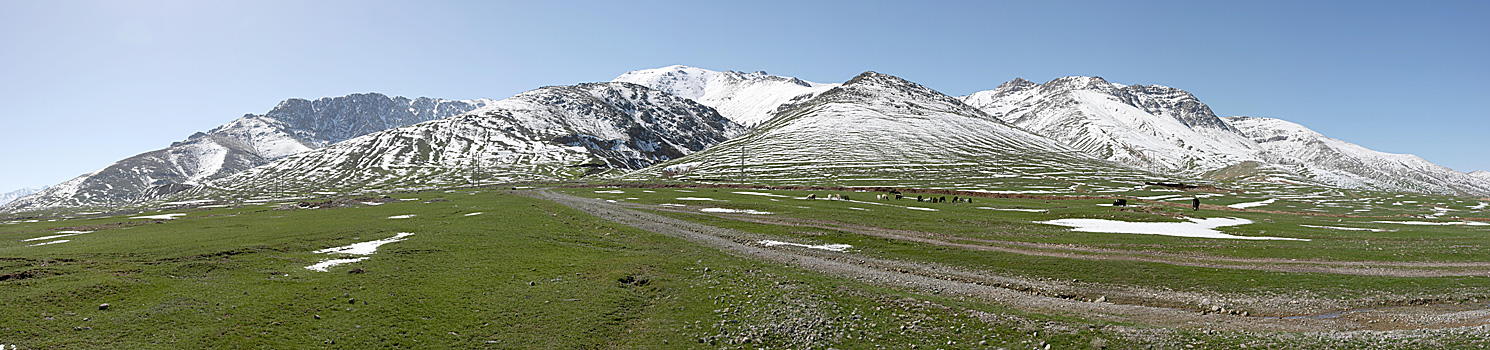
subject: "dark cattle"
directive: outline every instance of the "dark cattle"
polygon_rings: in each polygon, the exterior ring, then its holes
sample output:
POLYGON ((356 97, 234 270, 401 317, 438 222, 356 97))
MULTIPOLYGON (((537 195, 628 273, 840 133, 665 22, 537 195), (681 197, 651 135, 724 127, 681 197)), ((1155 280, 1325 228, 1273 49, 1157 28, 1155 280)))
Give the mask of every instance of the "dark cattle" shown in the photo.
POLYGON ((917 201, 920 202, 924 201, 923 200, 923 197, 919 195, 917 197, 917 201))
POLYGON ((1192 206, 1194 211, 1198 211, 1200 207, 1200 199, 1197 197, 1192 199, 1192 206))
POLYGON ((1113 204, 1113 206, 1127 206, 1127 200, 1125 199, 1117 199, 1113 204))

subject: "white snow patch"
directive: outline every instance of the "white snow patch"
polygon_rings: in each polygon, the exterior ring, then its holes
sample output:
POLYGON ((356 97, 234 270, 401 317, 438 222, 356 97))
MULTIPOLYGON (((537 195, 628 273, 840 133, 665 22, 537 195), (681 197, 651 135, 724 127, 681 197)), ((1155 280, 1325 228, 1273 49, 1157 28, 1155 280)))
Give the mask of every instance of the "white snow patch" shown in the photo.
POLYGON ((360 202, 365 205, 375 206, 384 204, 385 203, 373 202, 360 202))
POLYGON ((931 208, 917 207, 906 206, 904 208, 908 209, 926 211, 939 211, 939 210, 931 208))
POLYGON ((369 255, 375 253, 376 249, 380 246, 384 244, 400 241, 409 236, 413 235, 413 233, 405 232, 401 232, 392 237, 378 240, 356 243, 350 245, 330 248, 315 251, 312 253, 325 254, 340 254, 369 255))
POLYGON ((45 240, 50 239, 71 236, 81 234, 90 233, 94 231, 57 231, 58 235, 39 237, 28 239, 22 240, 22 242, 31 241, 45 240))
POLYGON ((704 212, 719 213, 740 213, 758 215, 769 215, 774 213, 769 212, 759 211, 748 209, 739 209, 717 208, 704 208, 699 210, 704 212))
POLYGON ((1490 203, 1484 202, 1480 202, 1475 206, 1469 207, 1469 209, 1476 210, 1481 210, 1486 208, 1490 203))
POLYGON ((869 209, 854 207, 847 207, 850 209, 855 210, 866 211, 870 211, 869 209))
POLYGON ((676 198, 677 200, 694 201, 713 201, 716 199, 704 197, 679 197, 681 198, 676 198))
POLYGON ((600 191, 594 191, 594 193, 617 194, 624 194, 625 192, 621 190, 602 190, 600 191))
POLYGON ((465 214, 462 216, 474 216, 483 214, 483 212, 475 212, 471 213, 465 214))
POLYGON ((368 257, 357 257, 355 258, 333 259, 320 262, 316 264, 304 267, 307 269, 317 271, 326 272, 329 267, 344 264, 362 261, 370 258, 368 257))
POLYGON ((659 206, 678 207, 686 207, 686 205, 684 204, 668 203, 664 203, 662 204, 658 204, 659 206))
POLYGON ((770 240, 762 240, 757 243, 770 247, 782 245, 802 247, 804 248, 825 250, 839 252, 843 252, 853 247, 852 245, 844 244, 811 245, 802 244, 770 240))
POLYGON ((1238 218, 1213 218, 1205 219, 1191 218, 1186 222, 1129 222, 1101 219, 1063 219, 1034 222, 1046 224, 1073 227, 1072 231, 1085 232, 1143 234, 1182 237, 1234 239, 1255 240, 1290 240, 1309 241, 1308 239, 1250 236, 1239 236, 1223 233, 1214 229, 1220 227, 1243 225, 1253 223, 1249 220, 1238 218))
POLYGON ((404 219, 411 218, 417 216, 414 214, 407 214, 405 215, 401 215, 391 216, 387 218, 389 219, 404 219))
POLYGON ((1239 203, 1228 205, 1228 207, 1239 209, 1244 209, 1254 207, 1262 206, 1270 204, 1276 201, 1276 198, 1261 201, 1253 202, 1239 203))
POLYGON ((167 220, 171 220, 177 217, 185 216, 185 213, 175 213, 171 214, 163 214, 157 215, 143 216, 131 217, 137 219, 148 219, 167 220))
MULTIPOLYGON (((397 234, 393 237, 366 242, 355 243, 350 245, 330 248, 314 251, 314 253, 323 254, 336 254, 369 255, 375 253, 377 248, 384 244, 402 241, 407 237, 413 235, 413 233, 403 232, 397 234)), ((361 261, 369 257, 359 257, 355 258, 333 259, 304 267, 310 270, 325 272, 329 267, 337 265, 361 261)))
POLYGON ((29 245, 30 246, 34 247, 35 246, 39 246, 53 244, 68 242, 71 240, 58 240, 56 241, 52 241, 29 245))

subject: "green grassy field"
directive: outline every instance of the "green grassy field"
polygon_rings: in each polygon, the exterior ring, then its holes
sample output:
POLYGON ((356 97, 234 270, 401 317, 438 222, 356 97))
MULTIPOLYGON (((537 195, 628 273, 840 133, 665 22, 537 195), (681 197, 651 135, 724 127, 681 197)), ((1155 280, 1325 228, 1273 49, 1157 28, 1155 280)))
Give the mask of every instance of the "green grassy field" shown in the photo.
MULTIPOLYGON (((1484 338, 1430 333, 1383 339, 1157 327, 1012 308, 999 302, 868 283, 729 254, 683 240, 606 221, 559 204, 498 190, 463 190, 399 194, 406 201, 328 209, 273 210, 279 203, 192 209, 90 219, 10 221, 0 228, 0 343, 29 348, 887 348, 1160 348, 1305 347, 1413 348, 1427 340, 1444 348, 1484 346, 1484 338), (400 232, 414 235, 382 246, 366 260, 315 272, 304 267, 335 257, 313 251, 392 237, 400 232), (185 213, 173 220, 133 219, 131 216, 185 213), (62 231, 93 232, 41 240, 62 231)), ((1302 273, 1184 266, 1161 262, 1112 261, 972 250, 865 235, 833 226, 929 233, 946 242, 1000 246, 1041 243, 1030 250, 1070 252, 1050 247, 1069 246, 1234 258, 1478 262, 1487 231, 1483 226, 1393 226, 1390 232, 1315 230, 1297 225, 1362 226, 1361 220, 1242 212, 1191 212, 1179 207, 1149 206, 1147 212, 1115 210, 1099 200, 1047 201, 979 198, 970 204, 895 202, 890 205, 799 199, 809 192, 710 189, 568 188, 557 192, 644 206, 642 210, 799 243, 853 245, 851 255, 927 264, 1042 281, 1068 281, 1077 298, 1108 296, 1102 288, 1139 287, 1221 295, 1305 295, 1318 299, 1360 299, 1375 303, 1402 296, 1457 296, 1469 301, 1490 299, 1485 276, 1397 277, 1302 273), (1306 238, 1312 241, 1247 241, 1081 232, 1031 222, 1076 217, 1148 221, 1175 221, 1170 215, 1241 217, 1257 223, 1221 229, 1232 234, 1306 238), (699 212, 704 208, 752 209, 769 215, 716 215, 699 212), (826 227, 742 220, 737 217, 801 221, 826 227), (1038 213, 981 208, 1046 210, 1038 213)), ((870 203, 873 193, 837 192, 870 203)), ((1408 270, 1470 270, 1474 268, 1401 267, 1408 270)))
POLYGON ((1102 333, 1084 329, 1066 334, 1038 334, 1027 324, 1049 319, 1041 316, 984 322, 972 310, 1007 313, 997 307, 908 294, 730 256, 683 241, 597 220, 559 205, 508 194, 420 193, 421 200, 352 208, 280 211, 264 205, 191 211, 173 221, 115 218, 13 224, 0 227, 1 283, 0 343, 30 348, 608 348, 717 347, 750 343, 799 348, 903 348, 911 344, 1086 344, 1102 333), (384 245, 367 260, 318 272, 303 268, 329 257, 314 250, 390 237, 399 232, 413 232, 406 240, 384 245), (97 231, 63 238, 68 242, 35 246, 20 240, 51 235, 55 230, 83 226, 97 231))

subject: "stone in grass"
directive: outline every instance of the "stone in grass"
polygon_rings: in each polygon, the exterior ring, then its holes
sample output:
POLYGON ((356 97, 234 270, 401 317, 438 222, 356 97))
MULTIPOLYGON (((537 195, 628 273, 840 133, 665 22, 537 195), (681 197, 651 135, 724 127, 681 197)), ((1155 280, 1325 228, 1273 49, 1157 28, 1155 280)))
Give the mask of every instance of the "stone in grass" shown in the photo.
POLYGON ((99 305, 99 310, 107 310, 111 305, 107 303, 103 303, 99 305))
POLYGON ((366 273, 364 272, 366 271, 359 267, 360 268, 354 268, 348 271, 349 274, 359 274, 366 273))

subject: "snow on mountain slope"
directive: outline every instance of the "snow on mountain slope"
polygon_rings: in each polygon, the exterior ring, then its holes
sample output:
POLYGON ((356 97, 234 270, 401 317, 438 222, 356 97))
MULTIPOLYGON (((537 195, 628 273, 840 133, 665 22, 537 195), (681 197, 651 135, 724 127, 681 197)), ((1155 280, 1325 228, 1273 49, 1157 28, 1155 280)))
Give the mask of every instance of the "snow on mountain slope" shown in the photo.
POLYGON ((41 191, 42 189, 23 188, 21 189, 1 194, 0 195, 0 205, 2 205, 37 192, 41 191))
POLYGON ((1040 85, 1020 78, 1003 84, 994 90, 982 91, 963 97, 964 101, 996 117, 1033 133, 1053 138, 1102 158, 1157 171, 1192 174, 1258 159, 1256 146, 1213 114, 1211 110, 1188 92, 1164 86, 1122 85, 1108 82, 1099 77, 1062 77, 1040 85))
POLYGON ((1484 181, 1490 181, 1490 171, 1477 170, 1469 173, 1470 175, 1483 180, 1484 181))
POLYGON ((1234 179, 1288 179, 1351 188, 1450 194, 1483 194, 1490 186, 1489 182, 1430 163, 1415 156, 1382 153, 1323 136, 1296 124, 1265 118, 1220 118, 1190 93, 1174 88, 1156 85, 1124 85, 1109 83, 1099 77, 1061 77, 1041 85, 1019 78, 991 90, 978 92, 962 98, 967 103, 1012 124, 1034 133, 1056 139, 1101 158, 1152 170, 1190 176, 1207 176, 1234 179))
POLYGON ((639 85, 627 83, 600 83, 539 88, 462 115, 373 133, 323 148, 298 154, 205 185, 208 190, 192 191, 189 195, 210 195, 214 192, 244 193, 306 193, 316 191, 352 191, 427 187, 443 185, 571 178, 608 168, 634 169, 686 155, 722 141, 742 128, 711 109, 696 102, 639 85))
POLYGON ((1460 195, 1490 195, 1490 180, 1437 165, 1414 155, 1379 152, 1354 144, 1327 137, 1301 125, 1277 119, 1252 117, 1227 117, 1227 121, 1262 147, 1267 161, 1294 167, 1302 174, 1314 181, 1340 187, 1460 195))
POLYGON ((868 71, 847 82, 810 99, 789 105, 748 133, 693 155, 628 175, 632 177, 659 176, 665 168, 692 178, 734 179, 742 175, 749 181, 790 184, 899 185, 910 182, 933 182, 940 186, 955 186, 967 182, 996 186, 1004 178, 1037 179, 1070 171, 1099 175, 1114 172, 1126 172, 1125 168, 1088 157, 1083 153, 1052 140, 1014 128, 952 97, 900 78, 868 71))
POLYGON ((0 213, 66 207, 110 206, 133 203, 180 191, 205 181, 233 174, 281 158, 371 132, 459 114, 489 104, 491 100, 452 101, 427 98, 412 99, 367 93, 312 100, 294 99, 284 101, 264 115, 246 115, 204 133, 198 133, 168 147, 132 156, 96 171, 51 187, 35 195, 0 206, 0 213))
POLYGON ((716 109, 720 114, 746 127, 752 127, 766 120, 778 107, 795 99, 802 98, 831 89, 838 84, 819 84, 792 78, 770 75, 764 72, 747 73, 735 71, 722 72, 680 65, 628 72, 617 77, 612 81, 635 83, 693 100, 716 109))

